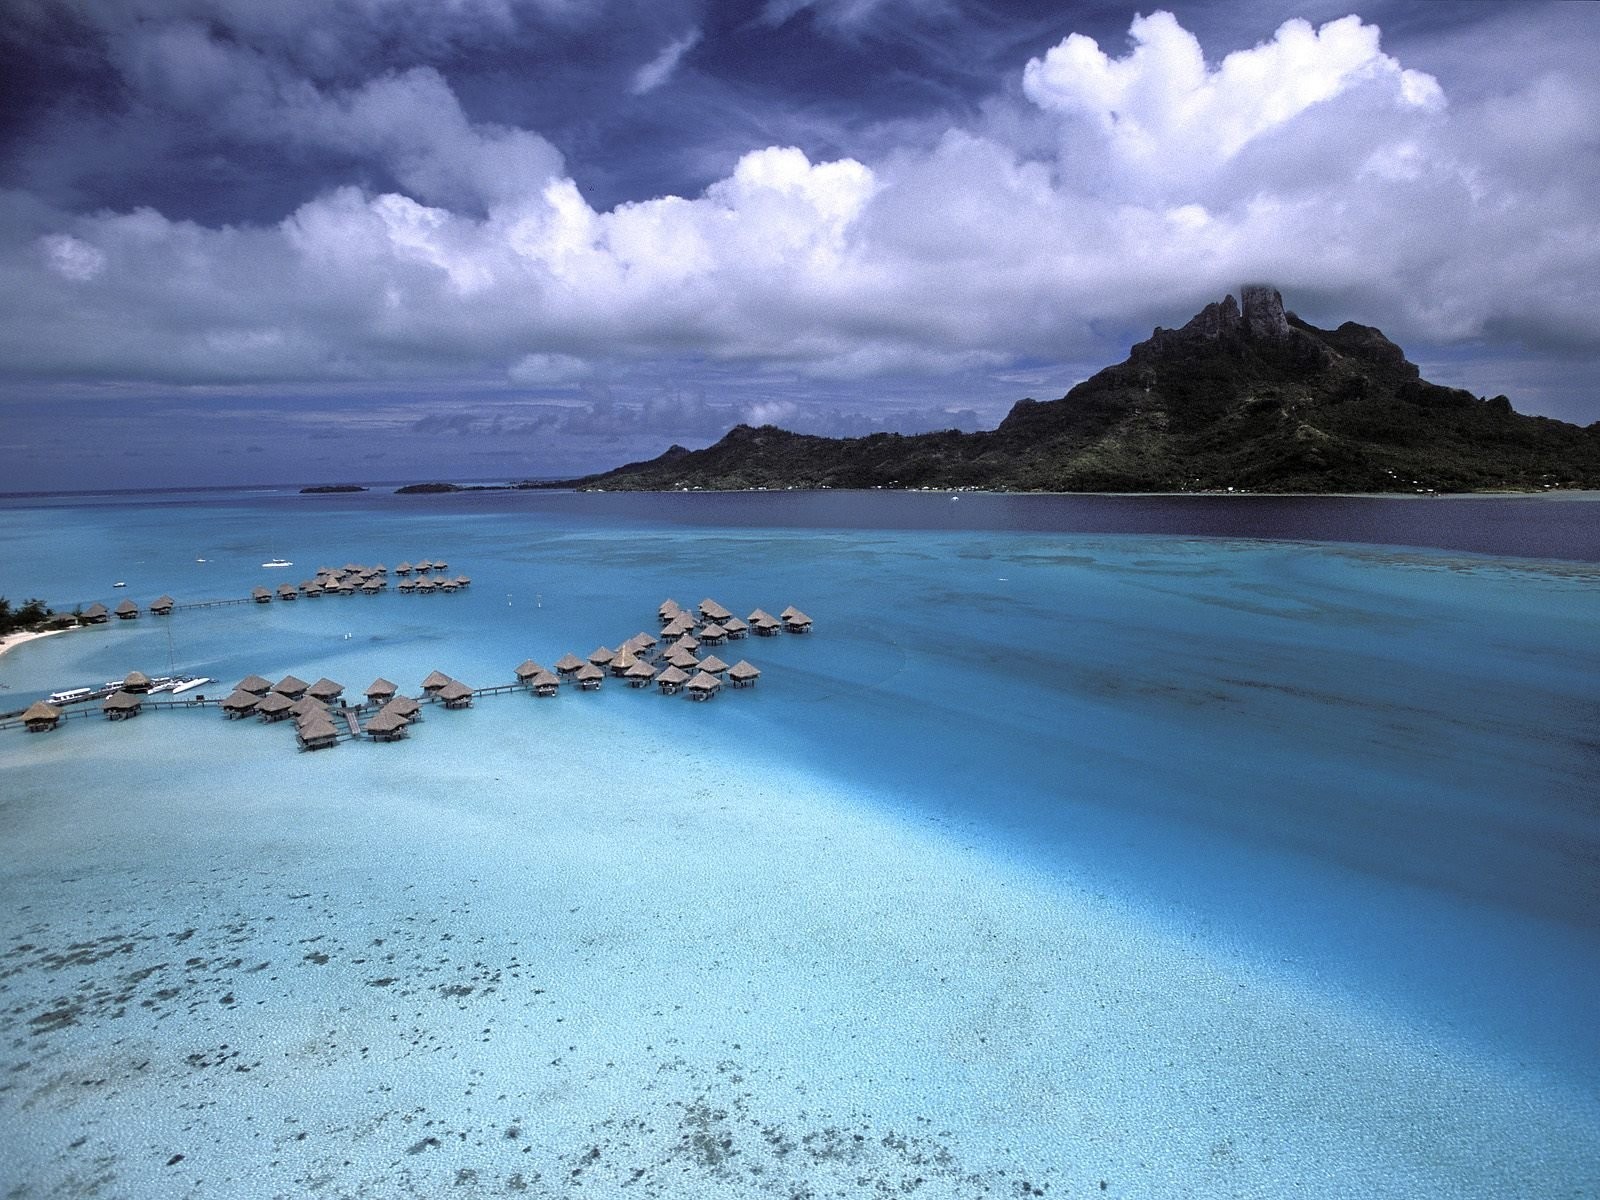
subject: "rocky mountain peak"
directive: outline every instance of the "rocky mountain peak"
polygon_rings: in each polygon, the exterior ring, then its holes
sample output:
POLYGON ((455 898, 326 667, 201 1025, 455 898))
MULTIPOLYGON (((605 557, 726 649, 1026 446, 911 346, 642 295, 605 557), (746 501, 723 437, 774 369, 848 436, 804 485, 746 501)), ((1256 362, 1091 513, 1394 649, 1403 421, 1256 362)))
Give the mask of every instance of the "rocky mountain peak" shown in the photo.
POLYGON ((1248 284, 1241 288, 1242 311, 1241 322, 1250 335, 1259 338, 1281 339, 1289 336, 1290 330, 1281 295, 1275 288, 1264 284, 1248 284))

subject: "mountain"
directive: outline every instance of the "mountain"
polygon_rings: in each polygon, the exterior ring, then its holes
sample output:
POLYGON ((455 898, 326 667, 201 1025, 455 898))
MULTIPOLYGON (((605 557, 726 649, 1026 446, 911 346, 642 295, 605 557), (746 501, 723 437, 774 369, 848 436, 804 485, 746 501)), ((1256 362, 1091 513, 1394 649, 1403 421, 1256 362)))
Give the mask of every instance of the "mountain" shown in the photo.
POLYGON ((1333 330, 1318 329, 1286 311, 1276 289, 1256 284, 1207 307, 1179 330, 1157 329, 1120 364, 1106 368, 1054 401, 1021 400, 995 430, 834 439, 740 424, 711 447, 694 452, 675 445, 659 457, 574 481, 584 489, 632 490, 921 487, 1067 491, 1168 491, 1237 490, 1291 492, 1444 491, 1600 487, 1600 422, 1587 427, 1516 413, 1504 395, 1488 399, 1425 381, 1403 351, 1375 328, 1348 322, 1333 330))

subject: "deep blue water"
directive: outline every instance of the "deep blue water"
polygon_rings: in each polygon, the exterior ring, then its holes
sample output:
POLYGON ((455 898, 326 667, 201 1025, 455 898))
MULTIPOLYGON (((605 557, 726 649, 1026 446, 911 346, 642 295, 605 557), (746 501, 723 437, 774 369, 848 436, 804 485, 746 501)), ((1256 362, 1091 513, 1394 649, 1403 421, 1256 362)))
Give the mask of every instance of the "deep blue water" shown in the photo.
POLYGON ((25 1196, 109 1172, 117 1194, 305 1193, 430 1195, 451 1186, 564 1194, 636 1184, 659 1194, 1021 1194, 1019 1184, 1128 1195, 1586 1195, 1600 1182, 1591 1130, 1600 1122, 1600 797, 1600 593, 1591 499, 1416 500, 795 494, 584 496, 562 493, 312 497, 266 492, 11 501, 0 512, 1 593, 64 602, 243 595, 277 554, 297 567, 445 555, 475 583, 458 597, 361 597, 185 612, 32 643, 0 658, 8 698, 170 665, 230 682, 249 673, 415 683, 435 667, 480 686, 651 627, 661 598, 807 609, 818 632, 736 646, 764 670, 758 689, 698 706, 609 686, 596 696, 485 698, 468 714, 433 713, 405 743, 297 755, 283 729, 173 712, 125 724, 75 720, 46 738, 0 732, 0 833, 7 841, 2 1112, 33 1135, 17 1171, 25 1196), (292 1120, 306 1140, 251 1127, 292 1120))

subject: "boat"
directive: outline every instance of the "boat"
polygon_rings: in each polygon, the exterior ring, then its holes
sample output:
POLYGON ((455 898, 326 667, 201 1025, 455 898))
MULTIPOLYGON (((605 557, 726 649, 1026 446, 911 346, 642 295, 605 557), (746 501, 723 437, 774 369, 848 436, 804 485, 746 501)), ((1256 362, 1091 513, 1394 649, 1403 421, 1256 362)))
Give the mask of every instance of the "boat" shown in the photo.
POLYGON ((93 694, 93 689, 81 687, 54 692, 48 697, 48 703, 55 706, 76 703, 90 698, 93 694))
POLYGON ((262 567, 269 568, 277 568, 293 566, 294 565, 291 561, 278 558, 274 558, 261 564, 262 567))
POLYGON ((116 588, 123 588, 127 586, 125 581, 118 581, 114 582, 113 587, 116 588))
POLYGON ((172 688, 173 694, 178 694, 212 682, 209 677, 194 677, 175 684, 172 688))

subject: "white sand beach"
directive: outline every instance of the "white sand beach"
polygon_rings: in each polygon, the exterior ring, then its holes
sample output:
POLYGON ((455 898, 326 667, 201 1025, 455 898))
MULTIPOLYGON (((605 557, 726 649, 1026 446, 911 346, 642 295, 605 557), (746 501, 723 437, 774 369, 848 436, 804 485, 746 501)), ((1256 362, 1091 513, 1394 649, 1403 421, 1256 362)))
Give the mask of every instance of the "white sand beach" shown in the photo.
POLYGON ((20 631, 5 635, 0 637, 0 656, 15 647, 34 640, 53 636, 72 631, 73 626, 65 629, 42 631, 20 631))

